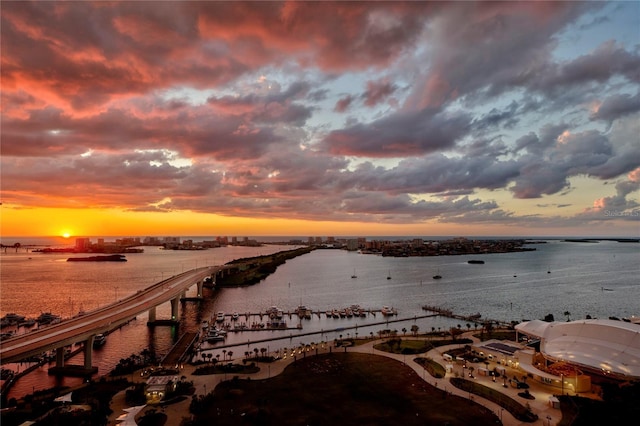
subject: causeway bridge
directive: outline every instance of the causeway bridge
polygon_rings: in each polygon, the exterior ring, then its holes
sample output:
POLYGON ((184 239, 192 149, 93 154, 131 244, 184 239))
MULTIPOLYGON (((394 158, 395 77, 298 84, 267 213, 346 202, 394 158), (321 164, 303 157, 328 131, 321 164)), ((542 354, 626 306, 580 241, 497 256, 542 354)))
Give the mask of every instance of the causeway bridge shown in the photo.
POLYGON ((194 269, 166 279, 121 300, 79 316, 25 334, 17 335, 2 341, 0 348, 0 363, 5 364, 19 361, 32 356, 40 355, 45 351, 56 349, 56 366, 53 371, 64 372, 64 347, 79 342, 84 342, 84 366, 74 366, 74 374, 87 375, 96 372, 97 368, 92 366, 93 338, 98 334, 107 332, 117 328, 140 314, 148 312, 150 325, 159 322, 177 322, 180 299, 184 297, 190 287, 197 284, 197 297, 201 299, 204 279, 223 273, 229 267, 221 266, 211 266, 194 269), (156 306, 171 301, 171 320, 156 320, 156 306))

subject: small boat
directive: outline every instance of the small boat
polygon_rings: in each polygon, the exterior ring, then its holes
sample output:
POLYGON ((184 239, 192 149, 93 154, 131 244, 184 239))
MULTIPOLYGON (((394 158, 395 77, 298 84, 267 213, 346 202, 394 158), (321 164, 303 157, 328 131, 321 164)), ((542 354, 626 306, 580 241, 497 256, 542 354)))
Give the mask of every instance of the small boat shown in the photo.
POLYGON ((226 336, 221 334, 218 332, 214 330, 210 330, 207 334, 205 338, 206 341, 210 343, 221 342, 219 341, 224 341, 226 336))
POLYGON ((475 313, 477 314, 471 315, 470 314, 469 319, 476 320, 481 318, 481 314, 479 313, 475 313))
POLYGON ((215 327, 212 330, 212 332, 214 332, 218 334, 218 335, 225 336, 227 335, 227 331, 223 329, 219 329, 215 327))
POLYGON ((395 313, 393 309, 387 306, 383 306, 381 310, 382 315, 385 316, 391 316, 395 313))
POLYGON ((102 333, 95 335, 93 342, 93 347, 95 348, 103 346, 106 342, 106 335, 102 333))
POLYGON ((59 322, 61 318, 57 315, 53 314, 50 312, 44 312, 46 313, 41 313, 41 315, 35 320, 41 325, 55 323, 59 322))
POLYGON ((296 309, 296 313, 300 318, 304 318, 306 316, 308 309, 305 305, 299 305, 296 309))
POLYGON ((282 311, 275 305, 266 310, 266 314, 272 319, 277 317, 278 313, 282 311))
POLYGON ((266 323, 267 328, 276 329, 285 329, 287 326, 286 321, 282 319, 278 319, 276 318, 270 320, 266 323))
POLYGON ((441 279, 442 277, 439 273, 439 268, 437 274, 433 276, 433 279, 441 279))
POLYGON ((231 318, 234 322, 235 321, 239 319, 239 314, 237 312, 233 312, 231 318))
POLYGON ((15 313, 9 313, 2 317, 3 322, 4 320, 8 324, 13 324, 22 322, 26 320, 26 317, 15 313))
POLYGON ((389 271, 386 279, 389 280, 391 279, 390 271, 389 271))
POLYGON ((217 314, 216 318, 216 322, 220 323, 225 321, 225 315, 223 311, 219 311, 217 314))
POLYGON ((31 318, 28 318, 23 321, 19 322, 18 325, 24 327, 30 327, 35 325, 36 324, 36 320, 31 318))
POLYGON ((483 264, 486 262, 482 260, 470 260, 466 263, 471 264, 483 264))
POLYGON ((354 267, 354 271, 351 277, 353 279, 357 278, 356 272, 354 267))

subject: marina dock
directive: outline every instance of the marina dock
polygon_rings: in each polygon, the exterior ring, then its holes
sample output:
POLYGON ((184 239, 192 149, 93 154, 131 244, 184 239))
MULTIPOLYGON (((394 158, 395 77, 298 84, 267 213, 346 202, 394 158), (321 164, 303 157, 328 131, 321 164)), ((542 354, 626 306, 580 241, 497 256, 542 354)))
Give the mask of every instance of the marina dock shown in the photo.
POLYGON ((338 327, 330 329, 317 331, 308 332, 290 333, 289 335, 253 340, 248 339, 246 342, 229 344, 217 344, 214 346, 207 348, 198 347, 198 351, 223 349, 247 345, 248 346, 267 342, 298 338, 302 337, 332 333, 340 332, 350 330, 357 330, 361 328, 382 325, 392 323, 409 321, 439 316, 439 314, 428 314, 405 318, 397 318, 391 319, 387 317, 384 321, 380 321, 364 325, 360 325, 356 324, 351 326, 343 327, 338 327))
POLYGON ((490 323, 496 325, 500 327, 508 327, 513 325, 509 322, 504 321, 486 318, 482 318, 480 314, 468 315, 464 315, 454 314, 451 310, 435 306, 430 306, 424 305, 422 309, 429 312, 433 312, 438 314, 438 315, 471 323, 482 324, 490 323))

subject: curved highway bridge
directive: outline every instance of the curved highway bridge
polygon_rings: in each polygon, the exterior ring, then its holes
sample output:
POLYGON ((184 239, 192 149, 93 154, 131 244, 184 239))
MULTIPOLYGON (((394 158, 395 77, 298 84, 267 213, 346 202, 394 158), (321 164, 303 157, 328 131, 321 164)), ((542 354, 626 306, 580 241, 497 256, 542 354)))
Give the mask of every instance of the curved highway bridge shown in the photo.
POLYGON ((207 277, 215 276, 217 272, 223 270, 224 266, 213 266, 194 269, 164 280, 121 300, 85 314, 29 333, 17 335, 1 342, 0 349, 0 360, 2 364, 20 361, 31 356, 41 355, 44 351, 56 349, 56 368, 62 370, 64 363, 64 347, 84 340, 84 373, 96 372, 96 368, 92 366, 92 348, 95 335, 113 330, 135 317, 145 312, 149 312, 149 323, 156 321, 155 312, 156 307, 168 301, 172 303, 172 320, 176 321, 178 314, 179 300, 191 286, 198 285, 197 297, 202 297, 202 290, 203 280, 207 277))

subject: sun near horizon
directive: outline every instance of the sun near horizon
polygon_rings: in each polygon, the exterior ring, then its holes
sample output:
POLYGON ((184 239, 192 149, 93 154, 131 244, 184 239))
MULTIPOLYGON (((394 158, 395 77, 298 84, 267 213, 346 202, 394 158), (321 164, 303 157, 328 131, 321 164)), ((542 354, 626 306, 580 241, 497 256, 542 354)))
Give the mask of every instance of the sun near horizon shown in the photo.
MULTIPOLYGON (((186 211, 177 211, 169 213, 135 212, 112 209, 20 208, 9 208, 5 205, 2 211, 0 235, 7 237, 30 237, 57 236, 66 239, 77 237, 104 236, 248 236, 256 237, 273 236, 475 236, 503 236, 507 237, 526 236, 606 236, 594 229, 555 227, 510 226, 467 224, 469 225, 439 223, 435 221, 408 224, 316 221, 295 219, 232 217, 186 211)), ((632 228, 618 228, 610 236, 635 236, 638 232, 632 228)))

